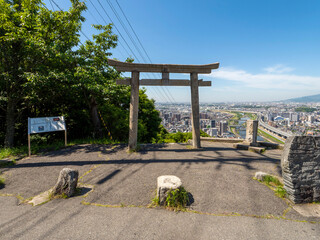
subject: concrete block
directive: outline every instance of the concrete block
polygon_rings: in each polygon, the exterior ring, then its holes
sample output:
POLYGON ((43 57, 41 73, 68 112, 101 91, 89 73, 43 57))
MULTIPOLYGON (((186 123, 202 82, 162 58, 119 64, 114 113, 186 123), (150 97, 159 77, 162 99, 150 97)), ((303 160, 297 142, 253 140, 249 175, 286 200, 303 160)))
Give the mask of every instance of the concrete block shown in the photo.
POLYGON ((248 150, 252 152, 261 153, 265 151, 267 149, 264 147, 257 147, 249 146, 248 150))
POLYGON ((279 149, 279 144, 267 142, 262 142, 260 141, 258 142, 260 147, 264 147, 272 149, 279 149))
POLYGON ((180 188, 182 185, 182 181, 178 177, 171 175, 166 175, 162 176, 159 176, 157 179, 157 196, 159 200, 160 205, 164 205, 167 195, 168 191, 170 190, 174 190, 180 188))
POLYGON ((233 147, 239 150, 248 150, 249 149, 249 145, 241 144, 237 144, 237 143, 233 145, 233 147))

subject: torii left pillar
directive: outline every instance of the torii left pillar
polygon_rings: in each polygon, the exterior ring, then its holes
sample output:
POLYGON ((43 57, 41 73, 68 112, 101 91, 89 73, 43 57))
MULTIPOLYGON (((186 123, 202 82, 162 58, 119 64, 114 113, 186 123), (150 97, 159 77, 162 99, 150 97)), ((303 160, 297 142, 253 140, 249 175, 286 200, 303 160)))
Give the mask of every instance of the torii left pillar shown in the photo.
POLYGON ((129 142, 128 147, 130 152, 131 151, 136 150, 137 146, 138 123, 138 117, 139 97, 139 72, 135 71, 134 71, 130 74, 132 75, 131 82, 131 89, 130 106, 130 110, 129 131, 129 142))

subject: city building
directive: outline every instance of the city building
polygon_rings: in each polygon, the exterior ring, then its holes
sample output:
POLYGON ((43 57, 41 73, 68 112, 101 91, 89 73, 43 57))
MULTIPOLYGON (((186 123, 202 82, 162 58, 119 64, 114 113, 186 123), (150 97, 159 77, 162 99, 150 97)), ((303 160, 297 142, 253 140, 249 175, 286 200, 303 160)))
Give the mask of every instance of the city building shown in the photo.
POLYGON ((297 122, 299 122, 299 118, 300 118, 298 113, 293 113, 292 111, 289 115, 289 117, 290 121, 297 122))
POLYGON ((308 122, 313 123, 315 119, 313 115, 309 115, 308 118, 308 122))
POLYGON ((216 126, 216 121, 215 120, 211 120, 211 125, 210 123, 211 127, 211 128, 215 128, 216 126))
POLYGON ((229 132, 227 131, 228 129, 228 123, 225 121, 221 121, 219 124, 219 128, 220 126, 219 131, 219 135, 222 136, 223 134, 229 132))
POLYGON ((216 137, 218 134, 218 128, 210 128, 208 132, 208 134, 212 137, 216 137))

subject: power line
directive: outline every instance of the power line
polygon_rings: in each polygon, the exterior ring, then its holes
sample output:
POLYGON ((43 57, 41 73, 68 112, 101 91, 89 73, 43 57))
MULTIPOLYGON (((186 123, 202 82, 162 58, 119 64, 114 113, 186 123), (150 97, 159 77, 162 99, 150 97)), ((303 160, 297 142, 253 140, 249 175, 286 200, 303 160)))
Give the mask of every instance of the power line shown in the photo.
MULTIPOLYGON (((150 62, 151 64, 152 62, 152 61, 150 57, 144 47, 135 31, 126 15, 123 10, 121 6, 118 1, 119 0, 116 0, 116 2, 119 8, 126 20, 131 29, 134 34, 140 45, 150 62)), ((166 86, 164 86, 171 98, 174 102, 175 102, 174 98, 169 90, 166 86)), ((116 15, 119 20, 117 13, 116 15)), ((109 2, 111 1, 107 0, 109 4, 109 2)), ((154 76, 156 75, 154 74, 153 74, 154 76)), ((129 35, 128 32, 127 34, 129 35)), ((163 90, 162 87, 161 89, 163 90)), ((120 22, 122 22, 121 20, 120 22)))
MULTIPOLYGON (((129 37, 135 48, 144 61, 147 62, 139 48, 123 22, 120 17, 116 10, 112 4, 109 0, 107 0, 107 2, 113 12, 129 37)), ((123 40, 130 51, 136 59, 139 63, 140 62, 139 58, 136 55, 118 28, 114 23, 110 16, 99 0, 98 1, 98 2, 101 7, 123 40)), ((159 90, 159 92, 154 89, 149 89, 151 90, 155 90, 156 93, 159 97, 159 93, 163 99, 168 99, 172 104, 174 100, 174 99, 169 90, 168 90, 165 85, 165 89, 169 92, 167 93, 163 88, 159 88, 164 92, 165 96, 159 90)), ((135 35, 138 40, 138 41, 150 62, 152 61, 142 45, 140 40, 135 32, 134 33, 135 35)), ((99 15, 104 21, 108 26, 108 24, 106 20, 105 20, 91 0, 89 0, 91 4, 95 9, 99 15)), ((56 7, 62 11, 62 9, 54 0, 50 0, 50 2, 53 8, 52 1, 56 7)), ((134 31, 132 26, 125 15, 122 9, 120 9, 129 24, 130 28, 134 31)), ((118 40, 119 45, 126 51, 128 55, 130 55, 126 48, 122 45, 120 41, 118 40)), ((80 31, 86 39, 90 41, 90 40, 86 34, 80 29, 80 31)), ((98 22, 96 18, 94 16, 90 11, 88 8, 89 12, 94 19, 98 22)), ((145 73, 146 75, 150 77, 148 73, 145 73)), ((118 2, 117 1, 117 5, 120 6, 118 2)), ((123 54, 119 51, 121 55, 123 54)), ((80 40, 81 45, 83 45, 81 42, 80 40)))
POLYGON ((116 1, 116 2, 123 15, 125 18, 131 29, 138 41, 140 45, 144 51, 144 52, 148 58, 151 63, 152 63, 152 62, 148 54, 142 44, 139 38, 136 33, 127 17, 122 8, 118 2, 117 0, 116 1))
POLYGON ((110 1, 111 0, 107 0, 107 2, 113 12, 123 28, 127 34, 133 44, 135 48, 138 52, 139 54, 142 58, 144 62, 147 62, 137 45, 135 41, 134 40, 126 27, 115 9, 110 1))
POLYGON ((52 8, 55 12, 55 9, 54 8, 51 0, 49 0, 52 8))
POLYGON ((50 3, 52 1, 60 11, 63 11, 60 7, 54 0, 50 0, 50 3))
POLYGON ((133 55, 137 60, 138 61, 140 62, 139 58, 136 56, 127 42, 117 27, 114 23, 109 15, 101 3, 100 0, 98 0, 98 2, 109 19, 114 26, 117 31, 127 46, 133 55))
MULTIPOLYGON (((101 18, 105 23, 106 25, 108 24, 104 17, 101 14, 95 5, 91 0, 89 0, 89 1, 101 18)), ((161 98, 165 100, 165 98, 161 92, 158 93, 158 92, 154 90, 154 91, 159 98, 161 99, 161 98), (159 95, 160 93, 161 95, 161 96, 159 95)), ((118 39, 118 41, 119 45, 124 49, 129 56, 130 56, 130 54, 127 50, 121 43, 118 39)), ((118 50, 123 57, 124 57, 124 56, 118 47, 118 50)), ((114 26, 114 24, 111 19, 109 15, 106 13, 109 18, 113 24, 114 26)), ((120 34, 119 29, 117 29, 117 30, 120 34)), ((98 22, 97 19, 96 20, 95 18, 96 22, 98 22)), ((131 49, 130 49, 131 51, 133 50, 131 49)), ((153 88, 152 91, 153 93, 153 88)), ((137 60, 139 60, 138 58, 137 60)), ((101 3, 100 4, 101 6, 101 3)), ((102 7, 103 9, 103 6, 102 7)), ((123 36, 122 37, 123 39, 123 36)))
MULTIPOLYGON (((94 4, 93 4, 91 0, 89 0, 89 1, 99 15, 105 23, 107 26, 108 24, 107 22, 102 15, 100 13, 94 4)), ((119 45, 125 50, 128 55, 129 57, 130 55, 130 54, 127 50, 122 44, 121 41, 118 40, 119 45)))
MULTIPOLYGON (((136 56, 131 48, 123 36, 118 28, 114 23, 110 16, 105 9, 99 0, 98 1, 98 2, 105 13, 111 22, 115 27, 117 31, 121 37, 125 42, 127 46, 130 50, 138 62, 141 62, 137 56, 136 56)), ((110 7, 113 11, 116 16, 117 16, 116 10, 114 8, 112 9, 111 3, 110 5, 108 0, 107 4, 108 3, 110 7)), ((129 37, 133 43, 135 43, 134 42, 129 32, 127 31, 126 31, 129 37)), ((169 100, 170 101, 172 102, 165 91, 162 88, 162 90, 165 94, 169 100)), ((142 57, 143 58, 144 58, 141 54, 141 53, 138 49, 138 51, 142 57)), ((122 25, 124 29, 126 28, 122 25)), ((119 19, 118 17, 119 22, 121 23, 119 19)), ((92 4, 91 0, 89 0, 91 2, 92 4)), ((96 7, 95 9, 97 10, 96 7)), ((136 45, 135 46, 136 48, 136 45)))

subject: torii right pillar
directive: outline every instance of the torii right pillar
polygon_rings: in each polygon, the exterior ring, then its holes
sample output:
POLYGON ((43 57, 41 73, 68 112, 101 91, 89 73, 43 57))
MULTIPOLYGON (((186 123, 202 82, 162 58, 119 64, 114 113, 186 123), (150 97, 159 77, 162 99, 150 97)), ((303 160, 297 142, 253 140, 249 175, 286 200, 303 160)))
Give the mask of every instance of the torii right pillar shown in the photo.
POLYGON ((190 78, 191 84, 190 82, 191 90, 191 97, 192 117, 192 128, 193 146, 195 148, 201 148, 200 137, 200 126, 199 107, 199 99, 198 80, 198 73, 194 73, 194 72, 190 74, 190 78))

